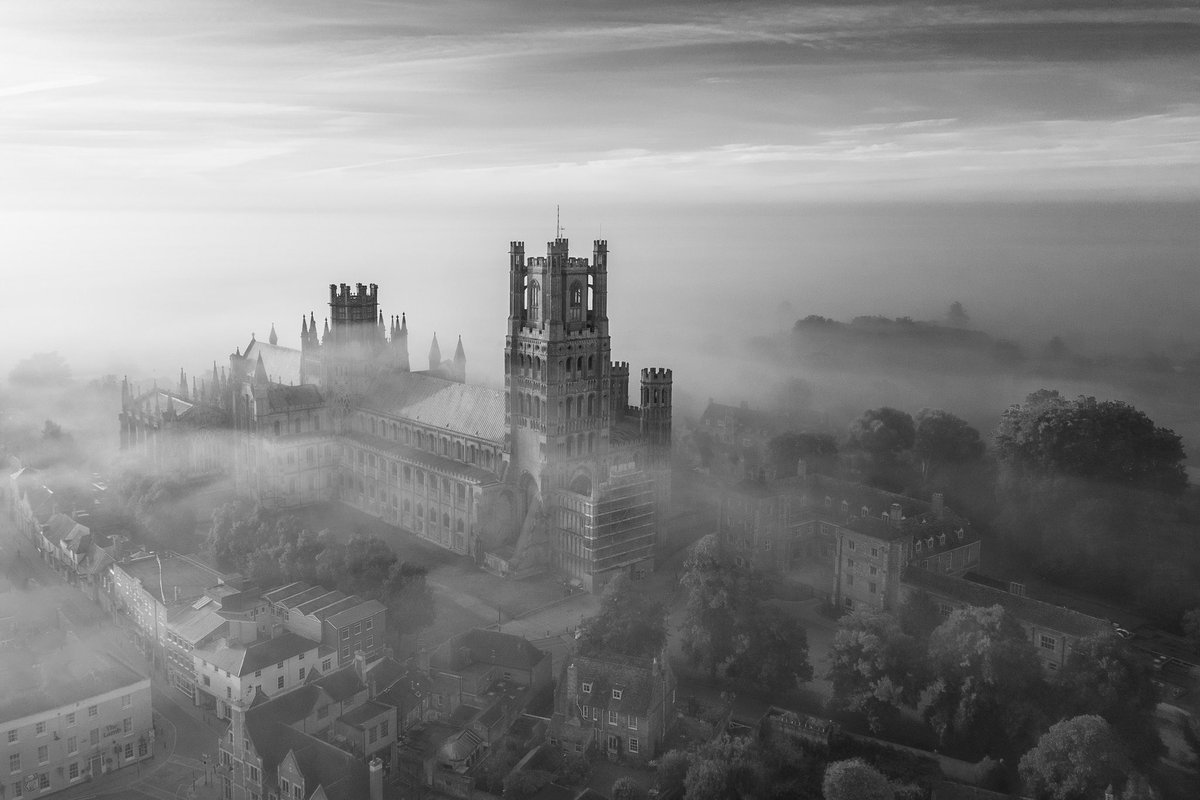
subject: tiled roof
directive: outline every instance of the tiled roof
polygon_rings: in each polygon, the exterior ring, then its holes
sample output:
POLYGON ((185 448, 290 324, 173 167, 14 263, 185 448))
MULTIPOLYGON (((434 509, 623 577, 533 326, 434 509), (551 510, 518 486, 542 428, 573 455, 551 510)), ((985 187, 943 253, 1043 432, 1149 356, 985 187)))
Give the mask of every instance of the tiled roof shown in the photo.
POLYGON ((58 542, 66 540, 75 529, 83 527, 68 515, 61 513, 55 513, 50 518, 47 524, 45 533, 48 539, 54 542, 58 542))
POLYGON ((195 655, 219 669, 226 671, 233 675, 243 676, 265 667, 317 649, 319 644, 286 630, 285 632, 273 638, 245 646, 237 644, 231 645, 223 642, 213 649, 198 649, 194 651, 195 655))
POLYGON ((183 605, 169 608, 167 625, 169 630, 193 646, 219 630, 225 623, 225 619, 218 613, 208 608, 197 609, 188 605, 183 605))
POLYGON ((271 344, 265 341, 254 340, 247 348, 243 356, 251 366, 251 373, 253 373, 253 366, 261 355, 270 382, 290 386, 301 385, 302 352, 298 350, 271 344))
POLYGON ((296 408, 316 407, 321 405, 324 401, 321 393, 318 387, 310 384, 293 386, 272 384, 267 391, 267 402, 270 412, 278 412, 296 408))
MULTIPOLYGON (((577 703, 640 716, 647 715, 650 709, 657 704, 658 694, 661 690, 662 681, 654 675, 652 659, 613 657, 603 658, 574 655, 567 660, 564 675, 570 675, 569 668, 574 665, 577 685, 577 703), (621 698, 616 700, 612 694, 613 689, 620 690, 621 698), (585 693, 582 688, 584 683, 590 684, 591 691, 585 693)), ((566 697, 565 686, 556 692, 556 697, 566 697)))
POLYGON ((345 626, 382 612, 386 610, 381 602, 374 600, 363 601, 355 595, 351 599, 360 601, 353 605, 329 613, 325 618, 330 624, 337 628, 341 628, 345 626))
POLYGON ((339 719, 345 724, 357 728, 364 728, 366 723, 390 711, 390 707, 381 703, 369 700, 342 715, 339 719))
POLYGON ((971 606, 988 607, 999 605, 1020 621, 1068 635, 1089 636, 1109 628, 1105 621, 1061 607, 971 581, 916 568, 908 568, 901 581, 909 586, 971 606))
POLYGON ((504 397, 501 391, 478 385, 459 383, 427 375, 409 373, 381 377, 370 386, 362 403, 363 407, 389 416, 411 420, 435 428, 450 430, 497 443, 503 443, 505 435, 504 397))
POLYGON ((107 655, 96 651, 77 640, 66 639, 50 653, 43 654, 22 648, 5 648, 0 654, 0 721, 12 720, 85 700, 120 688, 131 687, 147 679, 107 655))
POLYGON ((548 655, 520 636, 482 629, 474 629, 456 637, 445 644, 443 655, 455 652, 463 648, 468 649, 471 663, 482 663, 517 669, 531 670, 548 655))
POLYGON ((319 677, 310 683, 319 688, 336 702, 343 702, 366 689, 352 665, 341 668, 319 677))

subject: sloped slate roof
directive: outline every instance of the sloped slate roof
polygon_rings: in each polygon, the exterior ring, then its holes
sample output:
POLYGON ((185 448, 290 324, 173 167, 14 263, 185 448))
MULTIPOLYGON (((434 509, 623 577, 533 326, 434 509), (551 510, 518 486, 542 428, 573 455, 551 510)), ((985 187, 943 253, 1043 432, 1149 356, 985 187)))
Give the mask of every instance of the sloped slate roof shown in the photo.
POLYGON ((372 384, 363 400, 362 407, 393 417, 408 419, 431 427, 449 430, 497 443, 503 443, 505 432, 504 398, 502 392, 484 386, 460 383, 424 374, 408 373, 381 377, 372 384))
POLYGON ((1069 635, 1088 636, 1109 628, 1105 622, 1097 618, 1025 596, 1014 595, 1006 591, 963 579, 911 567, 905 571, 902 579, 905 584, 972 606, 985 607, 1000 605, 1018 620, 1069 635))
MULTIPOLYGON (((579 704, 603 708, 629 714, 646 715, 655 703, 655 694, 660 682, 653 673, 651 659, 621 658, 598 658, 575 655, 568 660, 567 667, 575 665, 579 704), (621 691, 621 699, 614 699, 612 695, 613 688, 621 691), (582 687, 584 683, 591 683, 591 691, 584 693, 582 687)), ((565 686, 561 693, 565 697, 565 686)))
POLYGON ((252 367, 257 362, 258 356, 262 357, 269 381, 273 383, 295 386, 301 383, 302 352, 298 350, 271 344, 265 341, 254 340, 246 349, 244 357, 252 367))
POLYGON ((307 652, 317 648, 318 644, 289 631, 268 640, 254 643, 248 646, 230 646, 223 643, 213 649, 199 649, 194 651, 199 657, 218 668, 240 677, 262 668, 291 658, 303 652, 307 652))
POLYGON ((498 666, 521 669, 531 669, 548 655, 522 637, 483 629, 474 629, 463 634, 460 640, 454 642, 454 646, 459 647, 465 646, 470 650, 472 662, 494 664, 498 666))
POLYGON ((319 388, 314 385, 301 385, 295 386, 272 384, 269 388, 267 394, 267 402, 270 412, 277 412, 295 408, 303 408, 320 406, 323 402, 323 398, 319 388))
POLYGON ((226 621, 218 612, 206 608, 197 609, 188 605, 182 605, 168 609, 168 629, 190 644, 194 645, 219 630, 226 621))

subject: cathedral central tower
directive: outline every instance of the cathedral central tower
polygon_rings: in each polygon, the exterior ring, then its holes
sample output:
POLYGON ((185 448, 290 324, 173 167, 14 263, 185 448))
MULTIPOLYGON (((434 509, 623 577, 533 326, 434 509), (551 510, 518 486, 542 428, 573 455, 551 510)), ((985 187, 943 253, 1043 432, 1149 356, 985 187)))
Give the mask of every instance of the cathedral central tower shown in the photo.
POLYGON ((521 478, 527 473, 542 493, 556 488, 572 486, 582 494, 592 494, 590 485, 596 477, 582 467, 596 462, 596 456, 607 449, 610 419, 609 396, 610 344, 607 310, 607 242, 595 240, 592 259, 569 256, 568 239, 558 238, 548 244, 546 257, 526 257, 523 242, 510 243, 510 309, 505 356, 506 423, 511 443, 511 466, 521 478))

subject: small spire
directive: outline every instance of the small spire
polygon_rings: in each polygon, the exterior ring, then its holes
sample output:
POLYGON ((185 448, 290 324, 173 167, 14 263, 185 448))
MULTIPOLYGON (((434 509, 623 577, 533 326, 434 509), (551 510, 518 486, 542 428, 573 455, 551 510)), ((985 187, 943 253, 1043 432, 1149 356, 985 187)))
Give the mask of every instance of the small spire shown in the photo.
POLYGON ((442 361, 437 337, 435 331, 429 353, 429 368, 431 371, 436 370, 440 367, 442 361))
POLYGON ((278 339, 275 328, 274 324, 272 323, 268 341, 272 345, 278 345, 278 339))
POLYGON ((317 346, 319 343, 318 334, 315 322, 315 317, 312 311, 310 311, 309 322, 309 329, 310 343, 317 346))
POLYGON ((307 341, 308 335, 308 328, 307 319, 302 313, 302 329, 301 333, 302 341, 307 341))
POLYGON ((256 384, 265 384, 269 383, 269 380, 261 352, 258 355, 257 361, 253 378, 256 384))
POLYGON ((406 336, 407 332, 406 317, 402 311, 401 318, 401 323, 400 330, 402 334, 406 336))
POLYGON ((456 350, 454 356, 455 363, 460 361, 465 362, 466 358, 462 342, 461 335, 459 335, 456 350))

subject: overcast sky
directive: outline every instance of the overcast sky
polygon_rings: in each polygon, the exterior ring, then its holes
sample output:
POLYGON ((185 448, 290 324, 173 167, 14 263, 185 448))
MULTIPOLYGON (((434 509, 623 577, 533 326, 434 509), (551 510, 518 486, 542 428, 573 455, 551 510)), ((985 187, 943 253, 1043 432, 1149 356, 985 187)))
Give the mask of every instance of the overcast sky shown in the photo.
POLYGON ((786 299, 800 313, 936 316, 958 298, 980 323, 1070 336, 1080 346, 1194 344, 1200 292, 1200 9, 1189 3, 1034 2, 964 3, 449 2, 206 0, 70 2, 0 3, 0 318, 15 335, 0 350, 0 370, 37 349, 62 351, 78 372, 199 370, 277 323, 283 343, 295 344, 301 312, 323 314, 329 282, 378 282, 385 313, 409 312, 417 358, 435 329, 444 343, 462 332, 475 376, 492 379, 500 374, 507 242, 519 238, 535 253, 554 235, 556 203, 575 252, 601 234, 610 241, 615 354, 666 363, 700 331, 760 332, 778 321, 764 312, 786 299))

